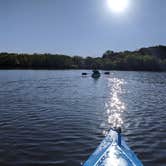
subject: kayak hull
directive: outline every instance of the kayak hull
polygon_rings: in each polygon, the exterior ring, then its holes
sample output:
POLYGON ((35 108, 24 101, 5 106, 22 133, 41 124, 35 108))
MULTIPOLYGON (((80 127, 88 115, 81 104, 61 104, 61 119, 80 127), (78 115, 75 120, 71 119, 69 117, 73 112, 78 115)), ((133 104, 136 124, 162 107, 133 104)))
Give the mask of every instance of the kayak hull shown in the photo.
POLYGON ((124 140, 124 139, 116 130, 112 129, 111 129, 109 133, 105 138, 94 152, 84 164, 83 166, 144 166, 134 153, 127 145, 124 140))
POLYGON ((100 76, 100 74, 94 74, 93 72, 92 77, 93 78, 99 78, 100 76))

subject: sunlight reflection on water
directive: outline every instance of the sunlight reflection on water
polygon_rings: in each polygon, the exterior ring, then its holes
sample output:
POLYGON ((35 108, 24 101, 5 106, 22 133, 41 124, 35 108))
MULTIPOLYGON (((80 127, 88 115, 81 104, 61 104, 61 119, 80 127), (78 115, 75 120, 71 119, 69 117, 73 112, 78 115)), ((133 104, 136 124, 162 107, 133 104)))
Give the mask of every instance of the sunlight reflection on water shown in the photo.
MULTIPOLYGON (((107 122, 109 126, 114 128, 115 127, 122 127, 123 123, 123 120, 122 115, 125 110, 125 104, 121 101, 120 96, 122 93, 122 85, 124 84, 124 80, 123 79, 113 78, 109 78, 108 81, 108 86, 110 90, 110 96, 106 102, 105 101, 105 106, 107 122)), ((107 131, 104 131, 103 134, 106 135, 107 133, 107 131)))

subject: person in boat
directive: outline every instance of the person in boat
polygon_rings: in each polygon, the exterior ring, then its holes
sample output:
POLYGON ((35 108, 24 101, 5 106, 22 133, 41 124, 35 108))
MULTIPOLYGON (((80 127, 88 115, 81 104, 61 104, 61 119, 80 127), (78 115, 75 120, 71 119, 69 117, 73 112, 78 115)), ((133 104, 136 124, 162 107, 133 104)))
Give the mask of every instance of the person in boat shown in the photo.
POLYGON ((95 78, 99 78, 100 76, 100 72, 97 70, 93 70, 93 72, 92 77, 95 78))

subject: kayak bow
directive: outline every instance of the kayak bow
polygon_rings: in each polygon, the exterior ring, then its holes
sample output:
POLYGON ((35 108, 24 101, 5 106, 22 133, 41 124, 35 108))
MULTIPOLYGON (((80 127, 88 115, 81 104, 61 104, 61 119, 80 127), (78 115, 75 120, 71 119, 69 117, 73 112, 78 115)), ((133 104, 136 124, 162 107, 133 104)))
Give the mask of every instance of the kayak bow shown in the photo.
POLYGON ((124 139, 121 135, 121 130, 111 129, 109 132, 109 133, 98 147, 94 152, 84 164, 83 166, 144 166, 134 153, 127 145, 124 140, 124 139))

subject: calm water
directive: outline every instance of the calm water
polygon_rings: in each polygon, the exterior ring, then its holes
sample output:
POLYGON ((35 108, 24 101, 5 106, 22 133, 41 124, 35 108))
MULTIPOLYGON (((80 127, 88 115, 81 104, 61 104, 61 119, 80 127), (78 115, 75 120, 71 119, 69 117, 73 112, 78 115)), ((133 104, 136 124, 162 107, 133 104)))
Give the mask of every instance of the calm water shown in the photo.
POLYGON ((21 71, 17 70, 9 71, 5 70, 0 72, 0 165, 40 165, 69 166, 78 166, 82 164, 95 149, 111 126, 122 126, 123 130, 123 134, 129 146, 136 152, 138 156, 143 162, 145 166, 166 166, 166 73, 140 72, 123 72, 117 71, 111 72, 109 76, 103 75, 99 80, 93 80, 90 76, 84 77, 80 76, 83 71, 44 71, 40 70, 36 71, 31 70, 27 71, 21 71))

